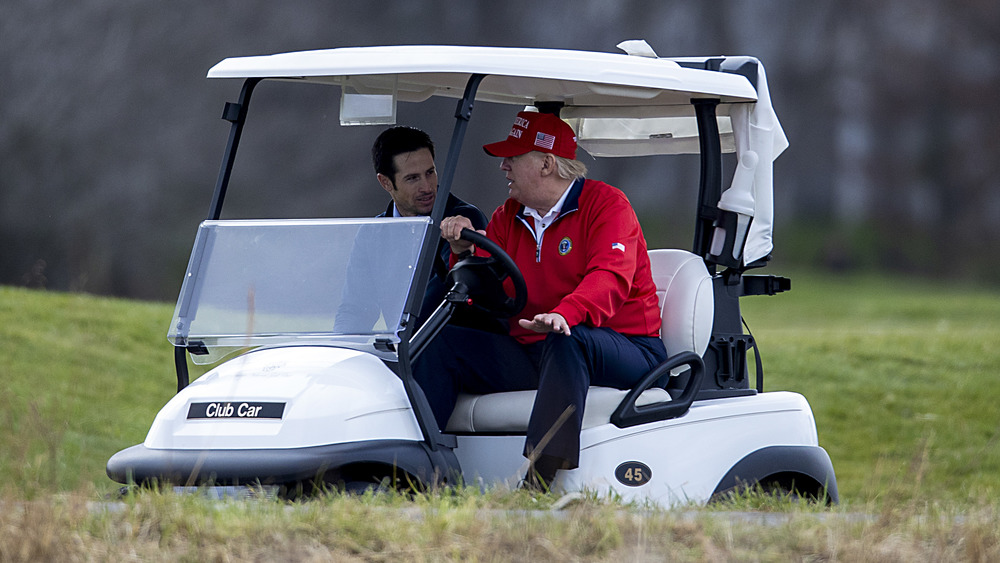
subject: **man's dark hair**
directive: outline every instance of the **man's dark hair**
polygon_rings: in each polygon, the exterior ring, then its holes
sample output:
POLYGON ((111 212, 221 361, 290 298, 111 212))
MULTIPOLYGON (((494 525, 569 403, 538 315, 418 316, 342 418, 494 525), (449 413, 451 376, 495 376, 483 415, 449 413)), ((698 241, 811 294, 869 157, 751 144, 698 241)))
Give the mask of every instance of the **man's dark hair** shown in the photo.
POLYGON ((429 149, 433 159, 434 155, 434 145, 428 134, 416 128, 404 126, 396 126, 383 131, 376 139, 371 150, 373 163, 376 173, 384 175, 394 182, 396 172, 393 160, 396 155, 425 148, 429 149))

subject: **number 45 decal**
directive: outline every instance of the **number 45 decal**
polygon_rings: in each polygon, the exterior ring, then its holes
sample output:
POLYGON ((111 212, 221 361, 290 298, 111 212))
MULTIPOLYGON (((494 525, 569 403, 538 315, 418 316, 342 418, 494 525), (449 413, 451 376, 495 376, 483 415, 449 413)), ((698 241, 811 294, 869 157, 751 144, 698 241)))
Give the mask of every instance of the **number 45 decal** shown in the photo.
POLYGON ((638 461, 628 461, 619 465, 615 471, 615 476, 618 481, 627 486, 636 487, 643 485, 650 481, 652 473, 648 466, 638 461))

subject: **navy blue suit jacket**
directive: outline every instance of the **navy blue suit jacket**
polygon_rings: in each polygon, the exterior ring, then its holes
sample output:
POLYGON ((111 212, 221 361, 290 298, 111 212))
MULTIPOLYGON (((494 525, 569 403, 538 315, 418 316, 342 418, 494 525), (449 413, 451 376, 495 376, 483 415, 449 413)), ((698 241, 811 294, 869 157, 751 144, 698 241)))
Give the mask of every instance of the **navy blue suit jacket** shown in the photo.
MULTIPOLYGON (((440 260, 440 264, 435 264, 427 284, 423 301, 417 321, 418 328, 426 320, 443 299, 447 289, 445 282, 439 272, 447 271, 451 253, 449 244, 443 238, 439 243, 436 261, 440 260)), ((446 203, 444 218, 459 215, 467 217, 472 223, 475 230, 485 230, 488 222, 487 218, 477 207, 462 200, 451 193, 446 203)), ((390 201, 385 212, 377 217, 392 217, 394 203, 390 201)))

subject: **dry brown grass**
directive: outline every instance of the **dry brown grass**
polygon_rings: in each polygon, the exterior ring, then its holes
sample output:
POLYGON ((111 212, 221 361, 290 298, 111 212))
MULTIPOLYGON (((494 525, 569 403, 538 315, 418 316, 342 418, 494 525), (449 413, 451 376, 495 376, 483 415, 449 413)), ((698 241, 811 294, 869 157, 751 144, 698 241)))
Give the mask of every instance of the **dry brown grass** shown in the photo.
POLYGON ((210 501, 194 496, 148 493, 118 503, 92 502, 83 494, 62 495, 34 501, 5 501, 0 508, 0 561, 540 561, 901 561, 1000 561, 999 506, 986 504, 960 512, 935 505, 899 505, 872 514, 794 505, 782 512, 739 512, 704 509, 643 510, 587 499, 559 512, 546 509, 553 499, 532 500, 526 493, 484 494, 470 491, 413 498, 333 496, 294 505, 272 500, 210 501))

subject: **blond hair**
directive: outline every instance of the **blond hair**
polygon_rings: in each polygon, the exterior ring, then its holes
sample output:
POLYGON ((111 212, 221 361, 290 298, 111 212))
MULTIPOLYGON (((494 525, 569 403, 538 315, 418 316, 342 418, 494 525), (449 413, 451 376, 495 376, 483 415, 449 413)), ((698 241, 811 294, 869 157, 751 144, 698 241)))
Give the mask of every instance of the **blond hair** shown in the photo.
POLYGON ((567 180, 573 180, 585 176, 587 171, 587 167, 583 162, 554 155, 556 160, 558 177, 567 180))

